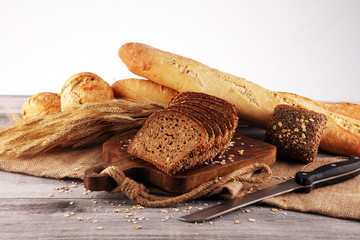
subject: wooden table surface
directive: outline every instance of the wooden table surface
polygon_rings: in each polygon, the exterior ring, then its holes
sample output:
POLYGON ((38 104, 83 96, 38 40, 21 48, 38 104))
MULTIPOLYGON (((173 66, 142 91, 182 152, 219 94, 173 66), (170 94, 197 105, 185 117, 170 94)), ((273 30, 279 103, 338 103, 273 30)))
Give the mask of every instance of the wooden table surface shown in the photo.
MULTIPOLYGON (((179 217, 193 211, 217 204, 218 200, 197 200, 169 208, 142 208, 135 205, 122 194, 109 194, 105 192, 89 192, 84 189, 81 180, 67 179, 63 180, 35 177, 22 174, 5 172, 0 170, 0 239, 161 239, 320 239, 360 239, 360 225, 358 221, 339 219, 313 214, 283 210, 273 211, 271 206, 258 205, 245 208, 225 215, 210 222, 193 224, 179 221, 179 217), (248 219, 255 219, 254 223, 248 219), (234 222, 239 219, 238 225, 234 222)), ((27 96, 8 96, 2 95, 0 99, 0 128, 4 127, 12 123, 6 118, 6 112, 20 113, 22 105, 27 96)), ((252 136, 249 130, 243 130, 243 134, 252 136)), ((261 137, 262 131, 258 129, 256 137, 261 137)))

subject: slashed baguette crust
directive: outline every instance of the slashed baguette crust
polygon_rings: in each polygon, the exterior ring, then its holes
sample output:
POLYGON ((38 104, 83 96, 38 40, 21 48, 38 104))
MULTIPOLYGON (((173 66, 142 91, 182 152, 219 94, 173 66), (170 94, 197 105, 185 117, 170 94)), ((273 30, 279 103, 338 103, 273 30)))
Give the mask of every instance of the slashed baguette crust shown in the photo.
POLYGON ((207 93, 226 100, 235 105, 239 118, 262 128, 267 128, 270 122, 275 107, 280 104, 286 104, 300 107, 325 114, 328 120, 327 125, 321 139, 320 148, 327 151, 337 154, 346 155, 355 155, 360 156, 360 121, 340 114, 326 107, 321 103, 293 94, 274 92, 264 88, 243 78, 222 72, 191 59, 175 54, 157 49, 147 45, 139 43, 126 43, 119 50, 119 56, 131 72, 135 74, 180 92, 190 91, 207 93))

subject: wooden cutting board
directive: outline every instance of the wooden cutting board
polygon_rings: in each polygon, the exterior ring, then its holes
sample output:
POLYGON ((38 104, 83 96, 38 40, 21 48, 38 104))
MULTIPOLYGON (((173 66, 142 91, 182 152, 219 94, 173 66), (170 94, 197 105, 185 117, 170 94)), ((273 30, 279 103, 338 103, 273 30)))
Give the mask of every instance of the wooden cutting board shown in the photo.
POLYGON ((151 164, 140 159, 132 156, 126 151, 130 140, 134 136, 115 137, 107 141, 103 146, 103 158, 106 163, 94 167, 87 170, 84 177, 84 185, 86 189, 96 191, 104 190, 109 191, 115 188, 117 184, 111 177, 105 174, 99 174, 102 170, 109 166, 117 166, 129 177, 145 184, 152 184, 165 190, 172 193, 184 193, 189 191, 201 184, 222 176, 226 175, 238 169, 254 163, 263 163, 269 165, 275 164, 276 158, 276 147, 272 145, 235 133, 233 140, 223 156, 219 156, 214 159, 208 164, 202 164, 191 169, 172 176, 168 175, 156 168, 151 164))

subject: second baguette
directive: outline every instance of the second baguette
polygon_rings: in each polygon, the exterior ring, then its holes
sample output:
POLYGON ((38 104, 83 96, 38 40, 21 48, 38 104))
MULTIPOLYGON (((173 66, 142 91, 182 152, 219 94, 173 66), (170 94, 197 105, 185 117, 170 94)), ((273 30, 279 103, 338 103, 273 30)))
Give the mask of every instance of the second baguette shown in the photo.
POLYGON ((157 83, 153 82, 149 80, 132 78, 127 79, 119 80, 112 84, 112 88, 114 93, 115 98, 125 98, 134 100, 139 101, 144 101, 158 104, 163 106, 167 105, 174 96, 178 94, 178 92, 172 89, 163 86, 157 83))

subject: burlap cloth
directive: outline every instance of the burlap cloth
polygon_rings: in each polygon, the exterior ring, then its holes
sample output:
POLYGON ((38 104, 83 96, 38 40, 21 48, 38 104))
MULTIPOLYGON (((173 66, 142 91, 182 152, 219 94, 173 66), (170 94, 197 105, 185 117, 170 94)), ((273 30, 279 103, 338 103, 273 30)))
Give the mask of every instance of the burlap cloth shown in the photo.
MULTIPOLYGON (((295 193, 291 193, 268 199, 262 202, 279 208, 304 212, 311 212, 334 217, 360 220, 360 175, 352 179, 342 183, 314 190, 308 194, 295 193)), ((102 156, 102 146, 94 146, 78 150, 71 150, 54 153, 49 153, 26 159, 0 159, 0 169, 11 172, 23 173, 35 176, 55 178, 74 178, 83 179, 85 170, 95 165, 103 163, 102 156)), ((346 158, 334 157, 318 157, 313 163, 306 165, 295 162, 290 162, 279 159, 271 168, 272 172, 272 177, 264 183, 243 183, 234 180, 226 183, 221 187, 220 191, 216 191, 219 197, 232 198, 244 195, 251 191, 273 185, 284 181, 294 176, 297 171, 302 170, 307 171, 328 163, 344 160, 346 158)))

